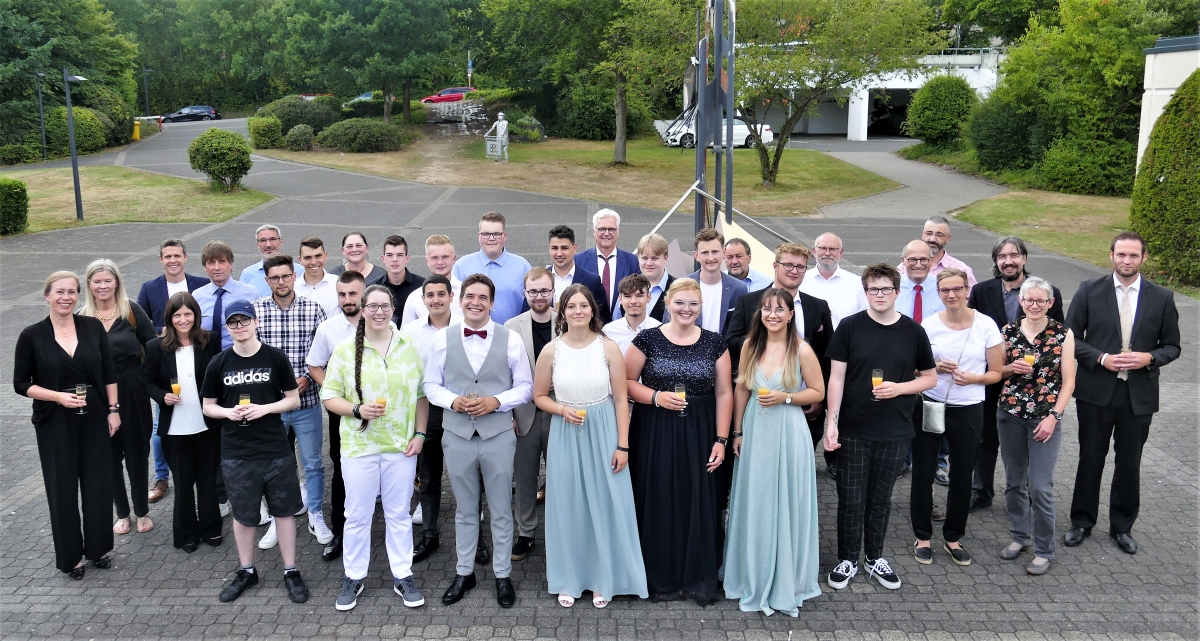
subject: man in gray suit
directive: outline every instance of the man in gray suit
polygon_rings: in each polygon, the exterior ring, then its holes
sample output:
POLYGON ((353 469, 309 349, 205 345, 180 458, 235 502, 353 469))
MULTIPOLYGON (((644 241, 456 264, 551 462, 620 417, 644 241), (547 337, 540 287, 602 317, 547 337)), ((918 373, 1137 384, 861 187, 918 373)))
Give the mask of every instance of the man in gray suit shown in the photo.
POLYGON ((701 264, 701 268, 688 276, 700 283, 702 299, 702 309, 700 318, 697 322, 703 329, 719 333, 723 333, 727 316, 736 305, 739 298, 749 292, 746 283, 721 271, 722 263, 725 257, 723 236, 716 229, 706 228, 697 233, 694 239, 694 258, 701 264))
MULTIPOLYGON (((515 514, 517 539, 513 546, 511 557, 513 561, 521 561, 527 557, 534 546, 534 534, 537 527, 536 502, 540 464, 546 453, 549 438, 550 416, 530 402, 513 409, 513 413, 517 426, 517 442, 514 464, 515 486, 515 514)), ((548 269, 534 266, 524 277, 525 295, 529 310, 506 322, 504 326, 516 334, 523 343, 532 371, 545 345, 552 341, 556 334, 553 324, 555 312, 551 305, 554 292, 554 279, 548 269)))
POLYGON ((495 551, 492 559, 497 588, 497 602, 506 609, 515 603, 515 593, 510 578, 513 527, 511 497, 516 440, 512 410, 532 400, 532 375, 524 345, 516 334, 492 321, 490 315, 495 295, 495 285, 486 275, 474 274, 464 279, 459 292, 464 319, 439 331, 434 338, 424 382, 425 393, 430 402, 447 410, 443 415, 443 447, 445 463, 457 505, 455 518, 456 528, 457 576, 441 599, 446 606, 457 602, 476 585, 474 562, 480 527, 480 481, 490 504, 492 538, 495 551))

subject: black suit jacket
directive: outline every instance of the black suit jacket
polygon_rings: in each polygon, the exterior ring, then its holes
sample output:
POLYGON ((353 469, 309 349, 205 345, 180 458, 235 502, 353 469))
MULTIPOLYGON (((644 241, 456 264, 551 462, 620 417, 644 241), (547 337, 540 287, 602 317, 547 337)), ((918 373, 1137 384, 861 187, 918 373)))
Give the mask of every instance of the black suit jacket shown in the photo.
MULTIPOLYGON (((827 383, 830 371, 830 363, 825 354, 833 333, 833 325, 830 310, 826 301, 799 291, 803 318, 803 333, 821 363, 823 377, 827 383)), ((726 320, 724 335, 730 354, 734 378, 737 378, 742 345, 748 333, 755 314, 761 308, 761 299, 766 290, 761 290, 745 294, 739 298, 735 307, 726 320)))
MULTIPOLYGON (((1003 328, 1008 322, 1003 296, 1003 280, 999 278, 994 278, 986 281, 977 283, 971 290, 968 300, 968 306, 981 312, 990 317, 996 324, 998 328, 1003 328)), ((1054 301, 1046 316, 1061 323, 1065 322, 1061 291, 1052 285, 1054 301)), ((1018 320, 1024 317, 1024 312, 1022 308, 1018 312, 1018 320)))
POLYGON ((666 310, 666 303, 667 293, 676 278, 668 274, 664 289, 653 308, 650 310, 648 315, 658 321, 663 322, 664 314, 666 310))
MULTIPOLYGON (((575 272, 571 284, 579 284, 588 288, 596 301, 597 309, 597 314, 602 324, 611 322, 611 312, 600 276, 594 273, 581 268, 580 264, 577 260, 575 272)), ((531 310, 526 299, 522 304, 521 313, 531 310)), ((548 264, 547 269, 554 275, 554 267, 548 264)), ((559 301, 555 300, 553 303, 557 309, 559 301)))
MULTIPOLYGON (((1113 274, 1082 282, 1071 303, 1066 323, 1075 335, 1075 352, 1078 364, 1074 396, 1080 401, 1106 407, 1112 399, 1118 375, 1101 366, 1098 361, 1103 354, 1116 354, 1121 352, 1121 336, 1118 300, 1113 274)), ((1151 353, 1153 360, 1151 366, 1128 372, 1128 384, 1133 412, 1137 415, 1153 414, 1159 410, 1159 392, 1158 379, 1161 368, 1180 356, 1181 338, 1178 323, 1178 314, 1171 291, 1142 277, 1130 342, 1131 351, 1151 353)))
MULTIPOLYGON (((165 404, 164 396, 171 391, 171 378, 178 378, 175 352, 166 353, 162 350, 160 337, 147 342, 144 369, 144 381, 148 394, 160 406, 160 414, 157 431, 158 436, 166 436, 170 426, 174 406, 165 404)), ((209 336, 206 344, 202 349, 198 344, 194 345, 194 369, 198 388, 203 386, 204 377, 211 360, 221 352, 221 337, 208 332, 209 336)), ((219 429, 219 421, 206 416, 204 420, 209 429, 219 429)))

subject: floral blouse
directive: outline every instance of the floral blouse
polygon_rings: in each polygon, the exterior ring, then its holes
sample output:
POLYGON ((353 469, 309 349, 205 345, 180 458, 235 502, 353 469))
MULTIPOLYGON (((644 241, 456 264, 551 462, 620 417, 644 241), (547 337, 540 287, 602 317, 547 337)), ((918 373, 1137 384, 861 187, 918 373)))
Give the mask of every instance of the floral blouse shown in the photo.
POLYGON ((1038 354, 1033 367, 1033 374, 1029 376, 1015 374, 1004 380, 999 402, 999 408, 1022 419, 1040 419, 1048 416, 1056 403, 1062 386, 1062 353, 1066 340, 1067 326, 1049 318, 1047 326, 1032 342, 1021 332, 1020 321, 1005 326, 1002 331, 1005 341, 1006 364, 1023 359, 1026 351, 1034 351, 1038 354))

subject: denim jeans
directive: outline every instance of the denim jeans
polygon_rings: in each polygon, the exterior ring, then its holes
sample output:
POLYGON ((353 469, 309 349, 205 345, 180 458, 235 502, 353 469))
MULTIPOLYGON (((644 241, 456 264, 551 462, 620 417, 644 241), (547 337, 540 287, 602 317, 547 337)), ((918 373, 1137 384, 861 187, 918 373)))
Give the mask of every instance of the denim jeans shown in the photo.
POLYGON ((1036 556, 1054 560, 1056 513, 1053 480, 1054 470, 1059 452, 1062 427, 1058 427, 1046 443, 1033 440, 1033 433, 1041 419, 1021 419, 999 408, 997 412, 997 427, 1006 479, 1005 497, 1010 521, 1010 532, 1014 542, 1024 545, 1033 544, 1036 556))
POLYGON ((311 512, 320 512, 323 508, 325 472, 322 451, 323 438, 322 409, 319 404, 311 407, 288 411, 282 414, 282 419, 286 428, 294 433, 305 471, 305 485, 307 493, 307 509, 311 512))
POLYGON ((168 480, 170 471, 169 466, 162 448, 160 437, 157 432, 159 416, 159 407, 157 403, 152 402, 153 418, 152 436, 150 442, 154 464, 155 480, 168 480))

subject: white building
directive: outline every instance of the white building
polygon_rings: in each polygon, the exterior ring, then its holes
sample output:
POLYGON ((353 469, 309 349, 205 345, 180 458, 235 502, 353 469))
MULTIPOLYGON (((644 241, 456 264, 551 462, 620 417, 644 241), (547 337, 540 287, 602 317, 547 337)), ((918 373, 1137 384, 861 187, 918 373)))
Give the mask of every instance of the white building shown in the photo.
POLYGON ((1137 155, 1138 166, 1148 144, 1150 134, 1158 118, 1177 89, 1200 65, 1200 34, 1181 37, 1159 38, 1153 47, 1143 50, 1146 55, 1144 82, 1144 92, 1141 109, 1140 128, 1137 155))

